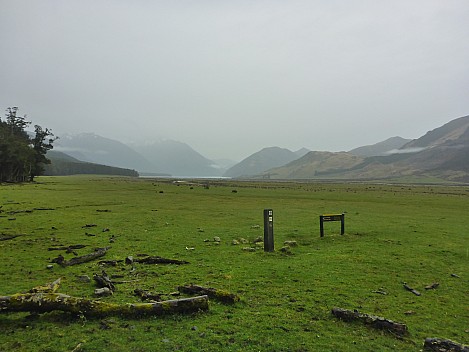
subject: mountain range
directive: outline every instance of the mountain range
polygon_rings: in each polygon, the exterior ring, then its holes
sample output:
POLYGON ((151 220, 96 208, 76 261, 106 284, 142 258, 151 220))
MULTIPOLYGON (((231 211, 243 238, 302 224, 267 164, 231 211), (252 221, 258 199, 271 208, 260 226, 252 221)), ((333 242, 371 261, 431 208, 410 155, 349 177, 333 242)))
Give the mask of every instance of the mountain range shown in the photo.
POLYGON ((90 133, 62 136, 54 143, 54 150, 49 152, 48 156, 53 164, 48 166, 48 170, 54 169, 56 174, 60 173, 60 165, 64 166, 65 161, 69 171, 74 169, 69 165, 77 163, 83 168, 86 163, 89 172, 92 164, 117 168, 117 170, 108 169, 108 172, 138 173, 142 175, 154 175, 198 177, 230 177, 284 179, 317 179, 370 180, 409 177, 432 178, 463 182, 469 182, 469 116, 464 116, 426 133, 420 138, 412 140, 397 137, 393 137, 378 143, 353 149, 347 152, 310 151, 304 148, 294 151, 278 147, 265 148, 236 163, 228 160, 218 161, 209 160, 185 143, 169 140, 156 141, 148 144, 130 145, 90 133))
POLYGON ((283 166, 265 171, 260 177, 266 177, 278 179, 325 179, 372 180, 408 177, 419 177, 427 179, 436 179, 461 182, 469 182, 469 115, 451 121, 440 127, 428 132, 424 136, 406 143, 402 146, 384 153, 377 147, 376 155, 368 156, 357 155, 351 152, 332 153, 328 152, 310 152, 301 158, 283 166))

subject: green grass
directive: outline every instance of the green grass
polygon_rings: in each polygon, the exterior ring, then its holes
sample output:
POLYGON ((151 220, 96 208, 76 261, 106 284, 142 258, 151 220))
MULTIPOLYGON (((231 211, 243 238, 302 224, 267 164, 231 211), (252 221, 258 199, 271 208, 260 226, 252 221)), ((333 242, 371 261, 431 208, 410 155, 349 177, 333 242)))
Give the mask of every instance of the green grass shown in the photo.
POLYGON ((0 233, 23 235, 7 241, 1 241, 0 296, 21 292, 62 277, 61 293, 93 299, 94 283, 79 283, 77 277, 102 272, 96 261, 66 268, 47 269, 50 260, 61 253, 68 259, 74 255, 46 249, 56 245, 87 244, 78 254, 86 254, 96 247, 113 246, 103 259, 120 259, 140 253, 190 261, 188 265, 136 265, 133 272, 130 266, 105 267, 106 273, 123 275, 124 284, 119 284, 115 295, 102 299, 111 302, 137 302, 138 298, 131 294, 136 287, 168 295, 180 285, 192 283, 226 290, 241 295, 241 302, 231 306, 212 301, 208 312, 189 315, 127 319, 116 317, 88 320, 59 312, 34 316, 24 313, 0 314, 0 351, 70 351, 81 343, 80 351, 351 351, 420 351, 425 337, 442 337, 465 343, 469 343, 469 188, 450 186, 413 186, 366 184, 338 184, 211 181, 209 190, 198 184, 173 184, 164 180, 94 177, 41 177, 36 184, 0 185, 0 233), (404 340, 359 324, 340 322, 329 311, 336 306, 382 316, 408 325, 410 334, 404 340), (243 245, 231 245, 232 239, 263 237, 263 211, 266 207, 274 210, 275 253, 264 253, 261 248, 254 252, 242 251, 243 245), (319 214, 345 212, 345 235, 340 237, 340 222, 325 223, 325 238, 319 238, 319 214), (288 255, 279 251, 285 240, 296 240, 299 245, 288 255), (422 292, 420 298, 403 289, 402 281, 422 292), (440 282, 438 289, 426 291, 424 287, 434 282, 440 282), (219 246, 212 241, 215 236, 222 238, 219 246), (387 296, 374 293, 379 290, 387 291, 387 296), (97 224, 92 228, 81 228, 86 224, 97 224))

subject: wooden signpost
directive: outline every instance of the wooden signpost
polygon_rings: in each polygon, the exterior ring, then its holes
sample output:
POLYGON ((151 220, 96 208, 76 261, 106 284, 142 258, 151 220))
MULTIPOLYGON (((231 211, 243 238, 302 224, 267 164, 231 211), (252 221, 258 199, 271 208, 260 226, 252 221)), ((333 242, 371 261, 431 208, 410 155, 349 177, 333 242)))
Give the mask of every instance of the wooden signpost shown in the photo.
POLYGON ((264 209, 264 251, 267 252, 273 252, 274 250, 274 245, 273 224, 273 210, 271 209, 264 209))
POLYGON ((340 221, 341 223, 341 233, 339 234, 343 235, 345 232, 345 214, 343 213, 341 214, 326 214, 320 215, 320 237, 324 237, 324 222, 335 221, 340 221))

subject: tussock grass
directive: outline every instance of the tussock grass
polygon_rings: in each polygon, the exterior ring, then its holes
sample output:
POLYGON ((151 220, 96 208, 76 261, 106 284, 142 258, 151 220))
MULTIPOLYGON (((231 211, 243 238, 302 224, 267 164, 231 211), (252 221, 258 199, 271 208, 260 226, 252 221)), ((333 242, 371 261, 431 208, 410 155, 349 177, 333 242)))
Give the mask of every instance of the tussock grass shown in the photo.
POLYGON ((240 295, 242 301, 230 306, 211 300, 209 313, 128 320, 118 317, 88 320, 58 312, 35 316, 20 313, 0 315, 0 351, 71 351, 79 345, 79 351, 218 351, 420 351, 425 337, 444 337, 464 343, 469 343, 469 216, 469 191, 468 187, 353 184, 336 184, 212 181, 208 189, 201 184, 174 184, 169 181, 110 177, 41 177, 36 184, 0 185, 0 216, 1 232, 7 235, 22 234, 14 239, 1 241, 0 295, 18 293, 62 277, 61 292, 78 297, 93 298, 94 283, 78 282, 77 277, 102 272, 96 261, 71 267, 47 269, 50 260, 60 253, 68 259, 74 255, 46 249, 60 245, 87 244, 78 254, 85 254, 97 247, 113 246, 103 259, 116 260, 141 253, 189 261, 188 265, 155 265, 135 264, 135 270, 124 263, 104 268, 108 274, 121 276, 115 295, 101 299, 110 302, 137 302, 138 298, 132 295, 133 289, 140 288, 168 297, 180 285, 192 283, 224 290, 240 295), (342 322, 331 316, 330 309, 337 306, 382 316, 408 325, 410 333, 404 340, 359 324, 342 322), (261 247, 252 253, 241 248, 255 244, 232 245, 232 240, 243 238, 252 241, 263 234, 263 208, 274 208, 274 229, 276 253, 264 253, 261 247), (340 222, 325 223, 325 238, 319 238, 319 214, 345 212, 345 235, 340 237, 340 222), (278 251, 286 240, 298 241, 289 255, 278 251), (420 298, 403 289, 403 281, 422 293, 420 298), (428 291, 423 288, 434 282, 441 283, 437 289, 428 291), (214 237, 220 237, 221 243, 214 242, 214 237), (88 223, 97 227, 83 228, 88 223))

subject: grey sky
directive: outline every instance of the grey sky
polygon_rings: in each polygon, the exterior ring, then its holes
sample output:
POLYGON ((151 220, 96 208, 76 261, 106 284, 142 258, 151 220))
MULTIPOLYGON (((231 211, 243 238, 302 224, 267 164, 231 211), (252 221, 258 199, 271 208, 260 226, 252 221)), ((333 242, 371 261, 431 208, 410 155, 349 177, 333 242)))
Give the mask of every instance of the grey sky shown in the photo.
POLYGON ((469 0, 311 0, 307 1, 205 0, 177 0, 171 1, 125 0, 0 0, 0 107, 16 106, 34 122, 59 133, 91 132, 126 142, 166 138, 185 142, 209 158, 227 157, 239 160, 265 147, 274 145, 295 150, 304 147, 314 150, 347 150, 398 135, 407 138, 415 138, 455 118, 469 114, 469 0))

